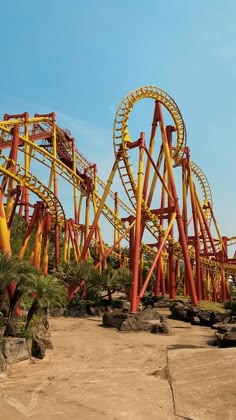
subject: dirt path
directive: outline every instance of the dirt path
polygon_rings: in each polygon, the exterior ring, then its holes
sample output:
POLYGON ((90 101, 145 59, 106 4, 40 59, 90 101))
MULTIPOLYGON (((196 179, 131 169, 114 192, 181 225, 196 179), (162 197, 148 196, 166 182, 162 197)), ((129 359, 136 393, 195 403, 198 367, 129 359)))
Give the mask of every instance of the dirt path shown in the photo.
POLYGON ((188 324, 176 321, 171 321, 175 334, 170 336, 156 335, 142 332, 138 333, 120 333, 113 329, 106 329, 101 326, 101 320, 93 318, 89 319, 56 318, 50 320, 50 327, 54 349, 48 351, 45 359, 36 363, 22 362, 11 366, 9 376, 1 374, 0 389, 0 419, 65 420, 69 419, 88 420, 141 420, 145 419, 154 420, 178 419, 182 417, 177 415, 171 380, 171 373, 168 369, 168 351, 184 348, 198 351, 202 347, 207 347, 207 341, 213 334, 210 329, 201 327, 193 327, 188 324))

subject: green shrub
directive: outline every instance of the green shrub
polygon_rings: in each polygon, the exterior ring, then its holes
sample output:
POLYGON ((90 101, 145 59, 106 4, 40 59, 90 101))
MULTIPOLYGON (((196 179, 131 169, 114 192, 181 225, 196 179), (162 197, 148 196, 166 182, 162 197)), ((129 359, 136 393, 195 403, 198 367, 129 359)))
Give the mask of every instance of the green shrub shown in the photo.
POLYGON ((231 310, 232 311, 236 312, 236 300, 233 300, 232 302, 228 300, 224 303, 224 308, 227 309, 231 310))

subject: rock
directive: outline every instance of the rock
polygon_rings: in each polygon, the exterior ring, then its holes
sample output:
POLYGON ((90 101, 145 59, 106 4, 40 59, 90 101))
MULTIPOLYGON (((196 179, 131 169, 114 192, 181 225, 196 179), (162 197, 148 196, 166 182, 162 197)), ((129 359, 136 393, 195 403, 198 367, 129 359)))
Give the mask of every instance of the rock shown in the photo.
POLYGON ((217 331, 218 327, 220 328, 222 325, 228 325, 223 322, 219 322, 219 323, 214 324, 210 327, 213 329, 216 329, 217 331))
POLYGON ((187 321, 187 309, 186 311, 183 307, 183 309, 179 309, 177 313, 175 314, 174 319, 185 321, 187 321))
POLYGON ((216 334, 217 339, 220 341, 220 346, 223 347, 236 347, 236 332, 228 332, 230 333, 222 334, 224 335, 217 333, 216 334))
POLYGON ((152 328, 151 332, 154 334, 159 334, 160 332, 160 321, 156 323, 155 323, 152 328))
POLYGON ((50 316, 55 317, 60 317, 64 316, 65 312, 65 308, 53 308, 49 310, 49 312, 50 316))
POLYGON ((185 305, 184 302, 180 301, 173 301, 172 303, 171 301, 169 306, 171 311, 178 311, 178 309, 183 308, 184 308, 185 305))
POLYGON ((153 333, 163 333, 168 334, 172 333, 172 330, 166 319, 163 318, 155 308, 149 307, 142 311, 134 314, 128 314, 126 320, 121 324, 120 329, 122 331, 150 331, 153 333))
POLYGON ((17 333, 16 329, 16 325, 14 321, 12 320, 10 320, 7 324, 4 331, 4 336, 7 337, 16 337, 17 333))
POLYGON ((39 343, 39 342, 33 339, 32 342, 31 352, 32 356, 38 359, 43 359, 45 357, 46 349, 43 343, 39 343))
POLYGON ((87 307, 87 311, 88 315, 95 316, 102 316, 104 312, 104 309, 100 307, 93 305, 88 305, 87 307))
POLYGON ((164 320, 160 322, 159 331, 160 333, 165 334, 172 334, 173 331, 170 325, 167 321, 168 320, 164 320))
POLYGON ((230 332, 236 332, 236 323, 234 324, 230 324, 218 323, 213 326, 213 328, 218 330, 218 332, 222 334, 230 332))
POLYGON ((153 327, 153 321, 160 320, 160 315, 157 309, 152 307, 149 307, 145 309, 134 314, 128 313, 128 310, 118 310, 118 309, 104 313, 103 318, 103 325, 110 327, 115 327, 123 331, 151 331, 153 327))
POLYGON ((123 309, 125 309, 129 311, 130 311, 131 307, 131 302, 127 301, 123 303, 123 309))
POLYGON ((88 315, 87 310, 87 309, 86 305, 81 305, 77 307, 69 307, 68 309, 67 316, 74 317, 86 317, 88 315))
POLYGON ((122 323, 120 327, 120 331, 152 331, 154 322, 154 320, 143 320, 138 318, 140 317, 134 316, 137 314, 129 314, 126 320, 122 323))
POLYGON ((43 324, 38 324, 32 331, 32 346, 31 350, 32 356, 41 359, 43 359, 45 355, 46 349, 51 349, 53 348, 49 333, 43 324))
POLYGON ((166 319, 161 318, 160 321, 153 325, 152 331, 151 332, 155 334, 161 333, 162 334, 172 334, 173 332, 173 331, 170 325, 166 319))
POLYGON ((29 352, 27 346, 25 338, 5 337, 1 339, 1 350, 3 355, 5 359, 8 364, 16 363, 21 361, 29 359, 29 352))
POLYGON ((223 323, 226 323, 224 324, 229 323, 230 323, 232 318, 231 316, 226 316, 223 321, 223 323))
POLYGON ((169 308, 170 304, 169 300, 160 300, 159 302, 155 302, 153 305, 153 307, 162 308, 169 308))
POLYGON ((154 308, 150 306, 141 311, 136 313, 135 315, 138 316, 139 320, 158 320, 160 319, 160 315, 157 308, 154 308))
POLYGON ((103 325, 107 327, 114 327, 120 329, 122 323, 127 319, 128 315, 128 313, 123 311, 119 309, 114 309, 116 310, 105 312, 103 316, 103 325))
POLYGON ((191 322, 193 326, 194 325, 200 325, 200 321, 201 322, 199 317, 198 316, 194 316, 191 322))
POLYGON ((218 312, 214 312, 214 310, 211 314, 211 324, 213 325, 217 323, 224 322, 224 320, 226 317, 226 315, 218 312))
POLYGON ((200 324, 205 326, 209 326, 213 325, 211 323, 211 311, 203 310, 201 310, 198 315, 198 316, 200 320, 200 324))
POLYGON ((190 313, 194 315, 192 316, 197 316, 201 310, 198 306, 194 305, 191 305, 188 311, 190 313))
POLYGON ((217 342, 217 345, 220 346, 221 346, 221 345, 223 338, 224 334, 223 334, 216 332, 215 333, 216 338, 217 342))
POLYGON ((5 359, 1 351, 0 352, 0 373, 6 371, 7 367, 5 359))
POLYGON ((187 319, 187 313, 189 309, 189 306, 185 306, 187 305, 183 302, 179 301, 175 301, 170 303, 170 310, 172 315, 170 316, 174 319, 186 321, 187 319))
POLYGON ((185 309, 187 309, 187 312, 186 321, 190 322, 194 325, 195 325, 194 320, 194 318, 197 318, 200 312, 200 308, 198 306, 194 305, 190 305, 189 309, 188 310, 185 306, 185 309))

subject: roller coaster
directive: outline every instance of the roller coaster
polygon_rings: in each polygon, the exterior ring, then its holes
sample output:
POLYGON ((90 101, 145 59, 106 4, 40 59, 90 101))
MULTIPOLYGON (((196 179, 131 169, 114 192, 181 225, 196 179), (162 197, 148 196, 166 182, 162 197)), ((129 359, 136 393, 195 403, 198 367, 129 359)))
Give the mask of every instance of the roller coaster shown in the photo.
POLYGON ((48 259, 49 241, 53 241, 55 252, 55 267, 61 260, 69 262, 72 256, 77 262, 88 259, 93 249, 95 268, 102 270, 110 254, 117 259, 121 267, 128 265, 132 274, 131 311, 135 312, 152 278, 155 296, 169 294, 170 299, 174 299, 179 288, 183 287, 183 293, 190 296, 194 304, 203 299, 224 301, 231 298, 229 279, 236 279, 236 259, 229 257, 228 246, 236 243, 235 237, 229 238, 221 235, 214 213, 211 189, 206 176, 199 166, 191 160, 185 125, 180 110, 172 98, 159 87, 144 86, 128 94, 121 102, 116 113, 113 130, 114 163, 106 183, 98 176, 97 165, 91 163, 77 150, 75 140, 68 131, 57 126, 55 113, 45 114, 36 114, 32 117, 27 113, 12 115, 5 114, 0 124, 0 174, 1 178, 0 197, 0 250, 11 257, 11 226, 17 214, 21 215, 25 223, 25 234, 19 253, 19 259, 24 258, 29 249, 30 239, 34 231, 34 238, 29 261, 46 275, 48 271, 48 259), (135 134, 131 137, 132 115, 138 102, 148 101, 152 109, 150 124, 150 136, 147 141, 140 119, 135 126, 135 134), (129 205, 117 195, 111 188, 116 172, 120 177, 129 205), (102 233, 104 221, 108 222, 114 238, 111 246, 105 246, 102 233), (63 200, 73 204, 73 217, 66 217, 63 200), (121 245, 125 240, 128 245, 128 256, 123 254, 121 245), (144 279, 142 266, 149 260, 149 269, 144 279), (63 255, 60 255, 59 236, 63 238, 63 255), (140 132, 136 129, 140 123, 140 132))

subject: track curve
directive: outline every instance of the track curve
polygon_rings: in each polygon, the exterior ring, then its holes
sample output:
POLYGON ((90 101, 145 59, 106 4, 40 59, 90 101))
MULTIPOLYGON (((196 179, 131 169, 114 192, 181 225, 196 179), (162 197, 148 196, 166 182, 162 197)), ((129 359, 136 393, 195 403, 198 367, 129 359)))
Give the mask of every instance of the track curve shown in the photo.
POLYGON ((40 198, 44 202, 46 206, 49 210, 52 218, 53 225, 57 225, 64 229, 65 225, 65 214, 62 206, 60 202, 49 188, 48 188, 41 182, 30 172, 25 170, 23 166, 16 162, 11 159, 8 159, 5 155, 0 155, 0 163, 3 159, 4 164, 9 163, 14 167, 14 172, 6 169, 4 165, 1 165, 0 171, 8 177, 15 180, 18 184, 24 186, 40 198))

